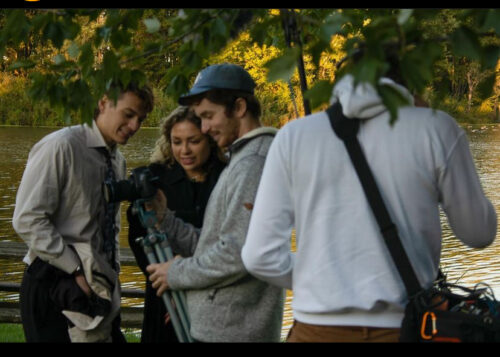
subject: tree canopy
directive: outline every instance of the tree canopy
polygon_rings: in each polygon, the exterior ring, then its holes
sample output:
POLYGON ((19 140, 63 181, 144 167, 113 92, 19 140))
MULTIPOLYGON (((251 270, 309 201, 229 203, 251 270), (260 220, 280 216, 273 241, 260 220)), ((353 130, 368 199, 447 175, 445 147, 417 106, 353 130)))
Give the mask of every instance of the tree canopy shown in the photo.
POLYGON ((489 98, 497 81, 500 45, 500 9, 217 9, 8 9, 0 10, 0 54, 2 58, 2 68, 29 74, 31 99, 47 102, 62 113, 68 123, 77 119, 82 122, 90 122, 96 101, 118 80, 125 84, 133 80, 142 83, 153 81, 175 100, 188 89, 198 71, 208 65, 227 58, 227 50, 239 51, 242 64, 249 72, 265 70, 266 76, 260 85, 287 85, 292 88, 292 98, 304 99, 300 106, 305 112, 325 107, 335 81, 347 72, 352 73, 356 80, 373 84, 394 117, 398 106, 405 104, 405 99, 390 87, 379 84, 378 79, 395 67, 409 89, 416 94, 421 94, 431 86, 436 100, 458 88, 467 80, 467 88, 474 88, 481 98, 489 98), (450 63, 467 65, 467 73, 450 73, 450 63))

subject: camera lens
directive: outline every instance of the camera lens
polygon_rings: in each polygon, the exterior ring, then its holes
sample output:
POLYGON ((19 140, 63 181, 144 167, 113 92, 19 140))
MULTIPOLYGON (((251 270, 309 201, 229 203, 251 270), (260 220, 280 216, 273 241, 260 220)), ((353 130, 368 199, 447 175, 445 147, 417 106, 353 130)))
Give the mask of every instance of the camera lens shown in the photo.
POLYGON ((140 167, 133 170, 128 180, 116 181, 105 181, 103 190, 104 196, 107 202, 118 202, 126 200, 132 202, 140 198, 147 199, 151 199, 156 192, 156 185, 159 178, 154 176, 148 167, 140 167))
POLYGON ((123 181, 107 182, 106 181, 104 193, 107 202, 118 202, 126 200, 133 201, 140 198, 135 188, 134 183, 129 180, 121 180, 123 181))

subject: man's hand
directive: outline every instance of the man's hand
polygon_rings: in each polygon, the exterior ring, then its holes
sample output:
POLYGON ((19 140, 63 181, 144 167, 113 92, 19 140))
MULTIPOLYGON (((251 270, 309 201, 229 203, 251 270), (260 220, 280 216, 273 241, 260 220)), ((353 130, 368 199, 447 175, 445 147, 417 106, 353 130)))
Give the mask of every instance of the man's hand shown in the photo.
POLYGON ((146 269, 150 274, 149 279, 152 283, 152 287, 157 290, 157 296, 160 296, 169 288, 167 279, 168 275, 168 271, 172 262, 180 256, 176 256, 174 260, 167 261, 168 262, 157 264, 151 264, 146 267, 146 269))
POLYGON ((165 216, 166 211, 167 207, 167 200, 162 190, 158 189, 155 196, 152 200, 145 202, 144 207, 147 211, 149 211, 154 210, 158 221, 158 225, 162 222, 165 216))
POLYGON ((90 297, 91 293, 91 289, 84 275, 82 274, 79 274, 75 275, 75 280, 78 285, 87 296, 90 297))

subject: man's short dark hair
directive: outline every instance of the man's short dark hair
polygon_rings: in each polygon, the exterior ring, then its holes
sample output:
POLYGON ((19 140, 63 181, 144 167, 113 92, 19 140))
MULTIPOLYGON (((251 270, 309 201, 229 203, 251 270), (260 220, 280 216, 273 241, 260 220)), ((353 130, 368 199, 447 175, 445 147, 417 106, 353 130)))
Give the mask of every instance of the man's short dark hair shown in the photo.
POLYGON ((228 89, 213 89, 185 99, 185 104, 190 105, 201 102, 204 98, 216 104, 224 106, 226 115, 230 118, 235 108, 235 103, 238 98, 243 98, 246 102, 248 111, 254 119, 258 120, 261 115, 261 105, 255 95, 243 91, 228 89))
MULTIPOLYGON (((111 85, 109 90, 107 91, 106 95, 113 95, 114 91, 118 91, 118 95, 117 100, 121 98, 124 94, 129 92, 135 94, 142 102, 142 108, 146 114, 152 112, 154 105, 154 95, 152 90, 147 84, 140 86, 135 82, 130 82, 125 88, 120 82, 116 82, 111 85)), ((94 120, 96 119, 100 112, 99 108, 97 106, 94 112, 94 120)))

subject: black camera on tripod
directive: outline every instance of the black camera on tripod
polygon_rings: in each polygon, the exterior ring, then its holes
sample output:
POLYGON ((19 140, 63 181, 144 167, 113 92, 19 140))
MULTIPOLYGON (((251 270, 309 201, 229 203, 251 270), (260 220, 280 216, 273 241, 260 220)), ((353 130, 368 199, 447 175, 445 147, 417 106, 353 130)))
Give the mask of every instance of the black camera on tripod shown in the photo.
POLYGON ((132 202, 140 199, 144 199, 148 200, 154 197, 157 191, 159 178, 153 174, 149 167, 144 166, 133 169, 130 176, 127 180, 115 181, 106 180, 104 186, 104 195, 107 202, 118 202, 126 200, 132 202))

